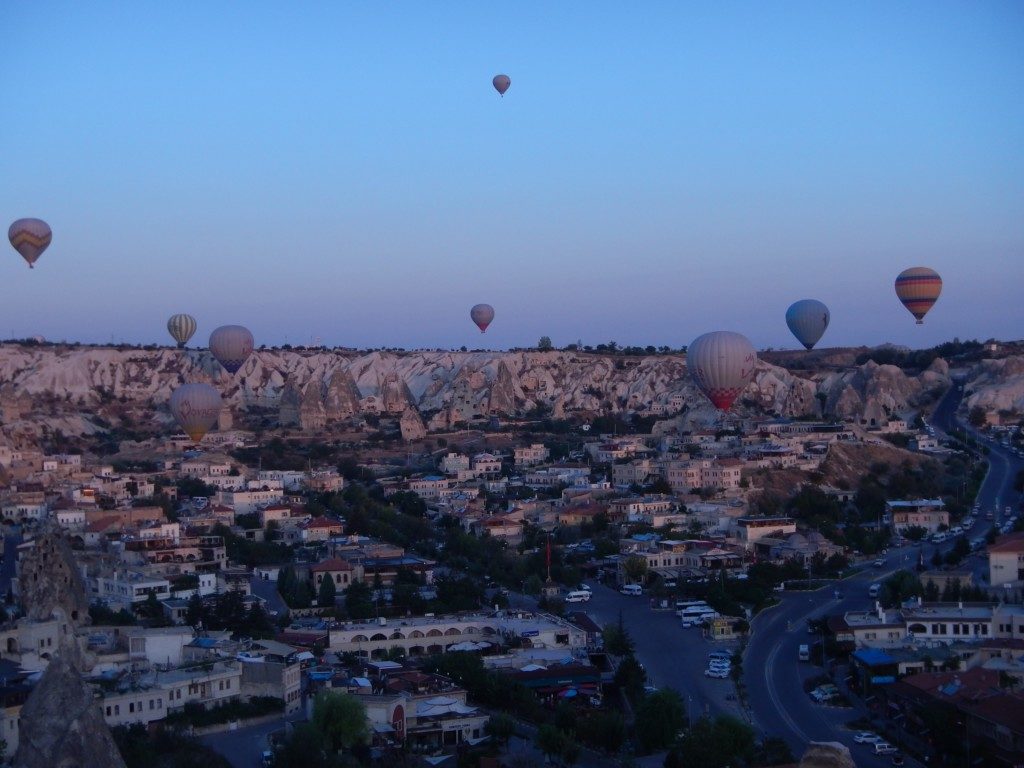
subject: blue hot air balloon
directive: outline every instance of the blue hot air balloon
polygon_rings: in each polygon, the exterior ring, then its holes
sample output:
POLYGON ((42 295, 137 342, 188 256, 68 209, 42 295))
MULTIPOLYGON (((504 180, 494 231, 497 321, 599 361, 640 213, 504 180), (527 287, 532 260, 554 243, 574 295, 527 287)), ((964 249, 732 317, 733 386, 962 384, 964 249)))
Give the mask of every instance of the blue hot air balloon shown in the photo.
POLYGON ((786 313, 786 321, 789 328, 796 338, 810 351, 820 339, 830 323, 830 313, 826 305, 815 299, 804 299, 796 302, 789 307, 786 313))

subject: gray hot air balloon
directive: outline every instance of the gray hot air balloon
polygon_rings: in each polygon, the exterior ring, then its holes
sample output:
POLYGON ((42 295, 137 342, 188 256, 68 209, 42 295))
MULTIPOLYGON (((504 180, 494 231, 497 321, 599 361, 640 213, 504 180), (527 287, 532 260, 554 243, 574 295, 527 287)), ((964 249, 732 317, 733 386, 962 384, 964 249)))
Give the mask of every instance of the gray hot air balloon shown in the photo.
POLYGON ((739 395, 753 379, 757 359, 755 351, 749 340, 741 334, 727 331, 719 331, 701 335, 691 343, 687 349, 686 367, 698 386, 717 408, 726 412, 739 395))
POLYGON ((8 233, 11 244, 25 260, 32 269, 34 264, 51 243, 52 237, 52 232, 49 226, 43 220, 32 218, 23 218, 12 223, 8 233))
POLYGON ((196 331, 197 325, 196 321, 191 315, 185 314, 176 314, 171 316, 167 323, 167 327, 170 334, 176 341, 178 348, 184 348, 187 343, 196 331))
POLYGON ((812 299, 804 299, 796 302, 789 307, 786 313, 786 321, 789 328, 796 338, 809 350, 818 342, 829 325, 830 315, 828 308, 822 302, 812 299))
POLYGON ((511 82, 509 76, 502 74, 497 74, 492 81, 494 87, 501 96, 503 96, 510 86, 511 82))
POLYGON ((212 332, 209 341, 210 351, 226 370, 233 374, 239 370, 253 350, 254 342, 251 332, 243 326, 233 325, 220 326, 212 332))
POLYGON ((217 421, 222 405, 221 396, 215 388, 206 383, 189 383, 176 388, 170 397, 170 410, 183 430, 195 443, 199 443, 203 437, 217 421))
POLYGON ((495 314, 492 306, 488 304, 477 304, 471 308, 470 316, 472 320, 480 329, 482 333, 485 332, 490 323, 492 322, 495 314))

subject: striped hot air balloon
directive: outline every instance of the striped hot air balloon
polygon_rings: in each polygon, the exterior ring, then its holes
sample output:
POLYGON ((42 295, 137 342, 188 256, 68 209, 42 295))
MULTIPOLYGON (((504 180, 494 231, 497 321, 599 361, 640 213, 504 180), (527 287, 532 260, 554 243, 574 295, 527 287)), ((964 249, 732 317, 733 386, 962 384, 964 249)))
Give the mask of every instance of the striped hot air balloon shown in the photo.
POLYGON ((181 313, 171 316, 167 323, 167 328, 171 336, 177 343, 178 348, 184 348, 187 343, 194 334, 197 328, 196 320, 190 315, 181 313))
POLYGON ((470 316, 472 320, 480 329, 482 333, 485 332, 490 323, 492 322, 495 314, 493 307, 488 304, 477 304, 471 308, 470 316))
POLYGON ((242 366, 253 350, 254 340, 250 331, 246 327, 235 325, 220 326, 211 333, 209 344, 210 351, 226 370, 232 374, 236 373, 242 366))
POLYGON ((52 232, 49 226, 43 220, 32 218, 23 218, 11 223, 8 234, 11 244, 15 249, 27 262, 30 268, 34 268, 34 264, 51 243, 52 237, 52 232))
POLYGON ((830 314, 828 308, 822 302, 812 299, 805 299, 796 302, 789 307, 786 313, 786 321, 789 328, 796 338, 809 350, 819 341, 827 328, 830 321, 830 314))
POLYGON ((222 400, 218 391, 207 383, 189 383, 181 386, 174 390, 170 398, 170 410, 183 430, 195 443, 199 443, 212 426, 216 423, 222 406, 222 400))
POLYGON ((757 360, 754 348, 746 337, 738 333, 726 331, 718 331, 705 334, 694 340, 687 349, 686 366, 691 376, 701 390, 719 410, 727 411, 753 378, 757 360))
POLYGON ((942 291, 942 280, 938 273, 928 267, 916 267, 903 270, 895 280, 895 288, 897 296, 907 309, 916 319, 916 324, 923 324, 923 318, 936 302, 942 291))

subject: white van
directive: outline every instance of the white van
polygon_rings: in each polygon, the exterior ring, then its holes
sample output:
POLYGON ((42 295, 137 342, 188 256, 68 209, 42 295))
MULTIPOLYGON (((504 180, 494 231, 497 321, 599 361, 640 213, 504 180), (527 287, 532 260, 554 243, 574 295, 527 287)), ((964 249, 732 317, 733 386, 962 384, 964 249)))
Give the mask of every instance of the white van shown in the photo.
POLYGON ((570 591, 565 598, 565 602, 569 603, 582 602, 587 602, 591 597, 591 592, 584 590, 578 590, 574 591, 570 591))
POLYGON ((641 596, 643 592, 641 586, 637 584, 626 584, 621 587, 620 592, 625 595, 636 596, 641 596))
POLYGON ((675 602, 675 612, 678 617, 682 617, 684 611, 691 608, 704 607, 708 607, 706 602, 701 600, 684 600, 675 602))

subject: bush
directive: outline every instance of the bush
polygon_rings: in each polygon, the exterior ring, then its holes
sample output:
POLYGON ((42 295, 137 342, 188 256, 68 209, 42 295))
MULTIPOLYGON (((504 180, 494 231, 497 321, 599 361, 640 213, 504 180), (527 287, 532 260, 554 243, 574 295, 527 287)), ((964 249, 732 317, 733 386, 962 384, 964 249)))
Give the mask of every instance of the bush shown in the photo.
POLYGON ((275 697, 254 697, 247 702, 231 701, 210 709, 205 708, 199 703, 187 703, 182 710, 169 714, 166 719, 167 724, 181 724, 200 727, 224 723, 231 721, 284 712, 285 701, 275 697))

